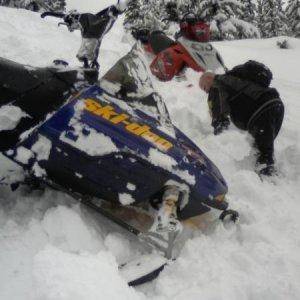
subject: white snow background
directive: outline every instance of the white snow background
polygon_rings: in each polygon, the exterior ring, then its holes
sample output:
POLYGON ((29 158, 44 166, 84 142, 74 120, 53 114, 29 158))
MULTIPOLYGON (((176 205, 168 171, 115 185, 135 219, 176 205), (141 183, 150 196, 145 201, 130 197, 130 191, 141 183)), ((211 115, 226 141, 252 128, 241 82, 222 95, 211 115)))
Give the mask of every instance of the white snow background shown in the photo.
MULTIPOLYGON (((229 199, 232 207, 241 213, 240 225, 226 227, 220 224, 209 233, 196 232, 185 244, 178 259, 164 270, 156 281, 136 289, 128 287, 117 271, 117 264, 137 254, 136 244, 120 234, 100 217, 81 207, 67 195, 50 190, 28 193, 24 188, 13 193, 7 188, 0 185, 0 300, 29 299, 54 300, 69 299, 142 299, 265 300, 300 299, 300 145, 299 138, 300 118, 300 39, 289 39, 292 49, 282 50, 276 47, 276 39, 251 40, 214 43, 230 68, 251 58, 265 63, 272 69, 274 76, 273 84, 280 92, 286 108, 286 114, 282 129, 275 145, 277 161, 281 174, 274 182, 267 181, 261 182, 253 170, 254 159, 249 136, 231 126, 229 131, 217 137, 212 134, 205 95, 198 87, 199 74, 188 69, 186 82, 159 83, 156 79, 153 83, 165 99, 174 123, 196 142, 199 146, 220 169, 229 184, 229 199)), ((70 33, 63 27, 57 27, 57 19, 42 20, 33 12, 0 7, 0 56, 20 62, 38 66, 49 65, 54 58, 66 58, 73 66, 78 64, 75 57, 80 41, 80 33, 70 33)), ((130 49, 130 45, 122 42, 123 32, 121 19, 103 41, 100 55, 101 73, 105 71, 130 49)), ((0 155, 0 178, 18 167, 0 155)), ((97 1, 101 7, 112 1, 97 1)), ((90 2, 78 0, 76 4, 90 2)), ((96 1, 90 1, 94 9, 96 1)))

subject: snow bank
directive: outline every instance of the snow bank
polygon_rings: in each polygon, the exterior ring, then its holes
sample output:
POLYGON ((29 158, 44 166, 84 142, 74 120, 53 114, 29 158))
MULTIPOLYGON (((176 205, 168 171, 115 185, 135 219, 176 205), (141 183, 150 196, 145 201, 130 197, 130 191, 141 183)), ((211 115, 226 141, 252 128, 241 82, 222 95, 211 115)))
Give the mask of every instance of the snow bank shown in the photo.
MULTIPOLYGON (((198 89, 199 74, 189 69, 186 74, 187 81, 164 83, 154 81, 155 86, 164 98, 175 124, 197 143, 217 165, 229 184, 229 199, 232 207, 241 211, 241 221, 238 227, 224 226, 220 224, 202 233, 195 233, 183 248, 179 258, 164 270, 158 280, 135 290, 128 288, 116 271, 117 262, 126 261, 137 249, 136 244, 115 233, 115 227, 111 226, 96 214, 79 207, 70 197, 51 190, 30 192, 21 189, 13 193, 6 187, 0 185, 0 299, 146 299, 183 299, 262 300, 300 299, 299 279, 300 275, 300 201, 300 141, 299 137, 300 85, 298 73, 300 66, 300 40, 290 39, 292 49, 284 50, 277 48, 275 39, 251 40, 213 43, 224 57, 229 67, 250 59, 256 59, 268 65, 274 73, 273 86, 279 90, 286 107, 286 115, 281 132, 276 141, 275 152, 281 175, 274 180, 261 182, 253 171, 254 157, 251 148, 252 139, 232 126, 229 131, 217 137, 213 136, 207 109, 206 95, 198 89)), ((30 12, 0 7, 0 56, 34 65, 45 65, 60 56, 77 66, 75 55, 80 43, 79 33, 69 33, 62 27, 57 28, 57 19, 41 20, 38 15, 30 12)), ((131 47, 121 42, 123 32, 120 20, 104 41, 100 52, 101 72, 105 71, 131 47)), ((0 160, 0 178, 19 169, 1 155, 0 160)), ((14 176, 22 176, 20 170, 14 176)))
POLYGON ((125 206, 128 205, 129 205, 135 202, 135 199, 133 199, 132 195, 131 195, 127 193, 120 193, 119 196, 119 200, 121 204, 125 206))
POLYGON ((127 283, 119 277, 117 263, 112 255, 105 251, 100 251, 97 255, 93 255, 86 253, 67 253, 52 247, 45 247, 47 248, 34 257, 34 274, 36 290, 34 297, 37 299, 54 300, 63 300, 67 299, 72 300, 91 299, 89 300, 106 299, 120 299, 120 294, 122 299, 140 299, 138 295, 133 289, 128 288, 127 283))
POLYGON ((117 1, 109 0, 100 0, 102 1, 96 0, 84 0, 86 1, 78 0, 68 0, 66 1, 67 5, 67 10, 73 10, 75 9, 80 12, 97 12, 106 7, 117 3, 117 1))

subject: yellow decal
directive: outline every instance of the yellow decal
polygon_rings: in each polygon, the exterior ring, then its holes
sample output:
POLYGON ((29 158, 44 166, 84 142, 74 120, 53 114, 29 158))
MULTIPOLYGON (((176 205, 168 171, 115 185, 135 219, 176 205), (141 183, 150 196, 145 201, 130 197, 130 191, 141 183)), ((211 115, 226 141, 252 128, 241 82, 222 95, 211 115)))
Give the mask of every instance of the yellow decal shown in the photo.
POLYGON ((116 125, 119 124, 123 124, 126 130, 131 133, 135 135, 139 136, 153 144, 158 148, 164 151, 167 151, 173 147, 173 144, 165 139, 152 132, 150 127, 146 125, 136 123, 131 121, 129 115, 123 113, 121 114, 117 113, 112 106, 109 105, 103 106, 94 100, 89 98, 85 100, 85 109, 90 112, 116 125))

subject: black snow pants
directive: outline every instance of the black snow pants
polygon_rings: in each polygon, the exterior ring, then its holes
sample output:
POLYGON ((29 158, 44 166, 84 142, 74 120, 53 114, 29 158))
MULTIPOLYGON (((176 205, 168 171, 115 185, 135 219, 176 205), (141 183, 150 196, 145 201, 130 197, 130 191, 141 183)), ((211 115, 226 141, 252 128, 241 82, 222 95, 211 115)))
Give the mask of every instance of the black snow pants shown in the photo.
POLYGON ((269 101, 265 107, 263 107, 253 115, 248 124, 248 130, 250 134, 254 137, 255 141, 255 146, 258 151, 258 158, 257 162, 261 164, 265 164, 270 165, 274 163, 274 141, 278 134, 280 130, 282 123, 284 115, 284 106, 281 99, 274 99, 269 101))

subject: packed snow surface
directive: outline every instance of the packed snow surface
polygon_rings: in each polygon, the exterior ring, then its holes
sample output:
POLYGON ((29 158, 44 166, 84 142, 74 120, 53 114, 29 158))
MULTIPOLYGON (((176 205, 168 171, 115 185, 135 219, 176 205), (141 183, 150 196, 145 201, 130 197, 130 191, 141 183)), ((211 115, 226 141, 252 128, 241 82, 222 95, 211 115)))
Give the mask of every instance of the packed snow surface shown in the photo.
MULTIPOLYGON (((231 126, 229 131, 216 137, 212 133, 205 95, 198 87, 199 74, 190 70, 186 73, 187 81, 163 83, 154 80, 155 87, 165 99, 174 123, 196 143, 220 169, 229 186, 229 199, 232 207, 241 213, 240 225, 234 226, 217 225, 207 232, 195 232, 186 242, 176 260, 164 270, 156 281, 136 289, 128 287, 118 273, 117 265, 138 253, 134 243, 118 233, 97 215, 81 207, 69 197, 61 193, 50 190, 29 193, 24 187, 13 193, 8 188, 0 185, 0 300, 31 299, 146 299, 265 300, 300 299, 300 200, 300 144, 299 140, 300 114, 300 40, 290 39, 291 49, 283 50, 276 47, 276 39, 221 42, 214 44, 223 56, 228 68, 252 58, 263 62, 271 68, 274 74, 273 86, 279 90, 285 104, 286 114, 282 129, 276 141, 275 150, 280 176, 272 181, 266 180, 262 182, 253 171, 254 160, 251 137, 231 126)), ((57 19, 41 20, 37 13, 0 7, 0 52, 2 57, 37 66, 46 66, 55 58, 67 59, 73 66, 77 64, 75 56, 80 43, 80 33, 70 33, 63 27, 57 27, 57 19)), ((101 73, 103 73, 132 47, 125 40, 120 19, 103 42, 100 54, 101 73)), ((21 179, 23 172, 1 155, 0 160, 0 178, 5 175, 9 177, 13 169, 21 179)))

